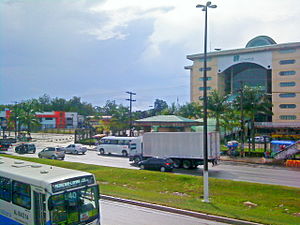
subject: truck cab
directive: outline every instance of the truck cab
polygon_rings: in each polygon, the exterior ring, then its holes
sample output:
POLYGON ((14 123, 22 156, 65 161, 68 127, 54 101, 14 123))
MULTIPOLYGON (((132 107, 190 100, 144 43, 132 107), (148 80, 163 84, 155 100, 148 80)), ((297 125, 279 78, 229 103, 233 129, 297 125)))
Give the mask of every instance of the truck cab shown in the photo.
POLYGON ((129 149, 129 161, 133 161, 136 164, 143 159, 142 154, 142 137, 138 137, 130 142, 129 149))

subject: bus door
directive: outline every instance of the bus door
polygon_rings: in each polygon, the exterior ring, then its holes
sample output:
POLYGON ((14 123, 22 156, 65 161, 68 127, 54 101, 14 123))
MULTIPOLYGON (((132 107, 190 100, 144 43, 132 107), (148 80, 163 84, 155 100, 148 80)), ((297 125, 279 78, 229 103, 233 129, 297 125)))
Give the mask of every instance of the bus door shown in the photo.
POLYGON ((45 225, 46 223, 46 207, 45 194, 34 191, 33 190, 34 204, 34 224, 37 225, 45 225))

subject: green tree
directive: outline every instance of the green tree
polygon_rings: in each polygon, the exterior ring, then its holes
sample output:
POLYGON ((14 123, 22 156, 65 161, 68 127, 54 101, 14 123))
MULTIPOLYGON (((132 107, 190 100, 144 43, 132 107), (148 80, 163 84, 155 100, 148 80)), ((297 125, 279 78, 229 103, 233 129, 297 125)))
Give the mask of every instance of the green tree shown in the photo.
POLYGON ((215 118, 216 120, 216 131, 220 131, 220 119, 221 119, 223 114, 228 110, 229 110, 227 99, 227 96, 221 95, 217 90, 213 90, 208 97, 208 98, 207 108, 209 112, 209 116, 215 118))
POLYGON ((187 118, 194 119, 198 119, 202 117, 203 113, 202 114, 203 108, 199 103, 192 102, 184 105, 180 106, 177 112, 177 115, 187 118))
POLYGON ((244 86, 242 90, 243 94, 244 95, 239 94, 236 99, 235 98, 234 104, 237 110, 241 111, 242 108, 244 112, 245 116, 249 118, 249 121, 251 125, 251 128, 250 135, 252 139, 252 149, 254 152, 255 148, 255 128, 254 124, 256 117, 260 114, 268 115, 272 115, 272 110, 271 112, 272 104, 270 100, 263 90, 259 87, 254 87, 244 86), (241 101, 242 102, 242 107, 241 106, 241 101))

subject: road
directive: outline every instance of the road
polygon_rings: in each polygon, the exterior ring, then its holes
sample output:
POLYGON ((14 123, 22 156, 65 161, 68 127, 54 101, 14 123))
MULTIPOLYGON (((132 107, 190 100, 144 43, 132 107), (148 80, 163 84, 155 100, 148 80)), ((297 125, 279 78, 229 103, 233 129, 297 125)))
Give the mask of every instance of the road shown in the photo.
MULTIPOLYGON (((221 162, 220 165, 213 167, 209 166, 209 176, 215 178, 227 179, 231 180, 270 184, 289 186, 300 188, 300 170, 293 168, 287 168, 271 166, 239 163, 221 162)), ((94 151, 89 151, 84 155, 66 155, 65 161, 76 162, 91 164, 114 167, 133 169, 139 169, 131 165, 130 164, 128 158, 116 156, 100 156, 94 151)), ((37 147, 37 152, 42 150, 45 146, 66 146, 73 142, 72 135, 56 135, 42 134, 33 136, 34 138, 38 138, 38 141, 34 142, 37 147)), ((191 170, 176 169, 174 172, 179 174, 200 175, 202 176, 202 167, 199 166, 199 169, 191 170)), ((13 149, 9 149, 8 154, 18 155, 13 149)), ((36 154, 27 154, 24 156, 33 157, 37 157, 37 153, 36 154)))
POLYGON ((196 218, 172 213, 164 212, 152 209, 145 208, 137 206, 116 202, 101 200, 101 213, 103 216, 101 220, 103 225, 114 225, 118 224, 127 225, 137 224, 142 225, 155 225, 159 224, 170 225, 220 225, 225 224, 223 223, 201 219, 196 218))

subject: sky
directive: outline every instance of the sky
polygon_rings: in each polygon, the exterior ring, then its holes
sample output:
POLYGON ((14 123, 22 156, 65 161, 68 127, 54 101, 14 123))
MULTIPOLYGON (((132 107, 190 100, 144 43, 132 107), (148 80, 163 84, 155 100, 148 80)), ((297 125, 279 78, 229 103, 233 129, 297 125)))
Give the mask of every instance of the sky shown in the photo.
MULTIPOLYGON (((95 106, 103 106, 107 100, 115 100, 117 104, 129 105, 127 91, 135 92, 133 110, 145 110, 151 108, 156 98, 172 103, 184 104, 190 101, 190 74, 184 67, 193 64, 185 56, 203 52, 204 12, 194 6, 207 2, 199 0, 57 0, 0 0, 0 104, 8 104, 42 96, 46 94, 53 98, 57 97, 69 99, 75 96, 81 97, 82 101, 91 103, 95 106)), ((208 51, 214 51, 215 48, 228 49, 244 48, 248 41, 259 35, 268 35, 278 43, 295 42, 300 41, 300 3, 296 0, 221 0, 213 0, 217 8, 208 10, 208 51)))

